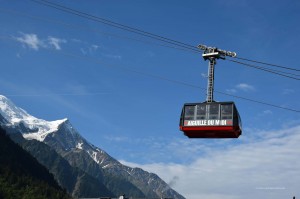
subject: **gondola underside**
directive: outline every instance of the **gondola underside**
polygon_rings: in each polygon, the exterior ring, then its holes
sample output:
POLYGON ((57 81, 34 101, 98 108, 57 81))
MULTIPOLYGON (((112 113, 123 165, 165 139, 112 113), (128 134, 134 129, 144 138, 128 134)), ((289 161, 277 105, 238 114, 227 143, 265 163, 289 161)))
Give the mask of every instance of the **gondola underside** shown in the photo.
POLYGON ((205 126, 207 127, 200 126, 202 127, 196 126, 198 127, 192 126, 194 127, 186 126, 181 126, 181 131, 183 131, 186 136, 190 138, 238 138, 241 134, 241 129, 238 127, 240 126, 205 126))

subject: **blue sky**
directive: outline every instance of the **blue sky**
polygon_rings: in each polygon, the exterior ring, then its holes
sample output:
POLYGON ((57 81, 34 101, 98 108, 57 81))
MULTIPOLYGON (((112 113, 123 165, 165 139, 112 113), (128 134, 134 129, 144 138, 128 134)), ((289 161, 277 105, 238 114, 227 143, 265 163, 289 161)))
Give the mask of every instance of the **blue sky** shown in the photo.
MULTIPOLYGON (((138 166, 159 174, 167 182, 177 180, 172 185, 176 190, 188 198, 243 198, 247 197, 290 198, 294 195, 300 195, 294 184, 299 184, 299 148, 296 141, 300 140, 299 113, 279 109, 215 93, 215 101, 235 101, 243 121, 244 133, 239 139, 223 140, 187 139, 178 129, 179 118, 182 106, 185 102, 200 102, 205 100, 207 64, 199 54, 163 46, 160 42, 63 12, 30 1, 0 0, 0 43, 1 57, 0 94, 7 96, 17 105, 36 117, 48 120, 55 120, 67 117, 78 131, 90 142, 106 151, 115 158, 129 165, 138 166), (202 89, 175 83, 164 79, 183 82, 201 87, 202 89)), ((52 1, 84 12, 159 35, 196 46, 200 43, 236 52, 241 57, 282 65, 299 69, 298 51, 300 30, 300 3, 296 1, 245 1, 241 0, 213 1, 91 1, 66 1, 52 1)), ((299 82, 243 66, 225 60, 217 60, 214 90, 299 110, 299 82)))

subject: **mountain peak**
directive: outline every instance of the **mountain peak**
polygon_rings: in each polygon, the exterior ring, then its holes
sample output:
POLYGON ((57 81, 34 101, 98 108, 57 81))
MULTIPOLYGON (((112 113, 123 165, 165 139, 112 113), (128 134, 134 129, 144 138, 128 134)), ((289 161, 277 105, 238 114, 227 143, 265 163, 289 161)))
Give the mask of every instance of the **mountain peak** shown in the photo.
POLYGON ((47 135, 54 132, 58 129, 61 124, 68 122, 67 118, 59 120, 53 121, 48 121, 41 119, 39 119, 29 114, 24 110, 18 107, 11 101, 6 97, 2 95, 0 95, 0 115, 6 120, 8 124, 6 125, 10 125, 21 126, 22 133, 24 138, 29 139, 35 139, 39 141, 43 141, 47 135))
POLYGON ((24 110, 18 107, 12 102, 9 99, 2 95, 0 95, 0 113, 5 119, 11 123, 17 123, 21 120, 32 120, 36 119, 36 118, 30 115, 24 110))
POLYGON ((8 98, 7 98, 3 95, 0 94, 0 101, 4 100, 8 100, 8 98))

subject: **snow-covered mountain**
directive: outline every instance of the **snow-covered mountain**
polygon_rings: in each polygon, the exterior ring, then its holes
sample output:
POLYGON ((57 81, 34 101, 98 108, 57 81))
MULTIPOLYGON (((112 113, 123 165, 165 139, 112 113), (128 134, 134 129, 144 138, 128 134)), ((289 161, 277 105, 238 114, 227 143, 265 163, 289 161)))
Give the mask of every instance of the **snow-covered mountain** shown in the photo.
POLYGON ((9 99, 4 96, 0 95, 0 113, 4 120, 4 121, 1 122, 7 124, 5 125, 17 126, 21 127, 22 133, 24 138, 29 139, 35 139, 39 141, 44 141, 45 137, 49 134, 54 132, 58 130, 60 125, 68 120, 66 119, 65 119, 54 121, 49 122, 41 119, 36 118, 30 115, 24 110, 14 105, 9 99))
POLYGON ((144 196, 155 198, 164 195, 164 197, 170 197, 176 199, 183 199, 185 198, 172 189, 162 180, 155 174, 147 172, 139 168, 133 168, 123 165, 118 161, 99 148, 91 144, 79 134, 79 133, 72 125, 68 119, 65 119, 53 121, 46 121, 32 116, 22 109, 14 105, 8 98, 0 95, 0 125, 10 130, 9 132, 20 132, 24 138, 28 140, 37 140, 48 145, 52 148, 64 158, 73 166, 81 169, 92 176, 99 176, 97 180, 101 180, 110 188, 112 192, 120 192, 120 183, 130 187, 133 186, 132 190, 136 192, 141 191, 144 196))
POLYGON ((2 95, 0 95, 0 114, 3 118, 2 123, 0 119, 0 124, 11 127, 16 128, 22 133, 22 135, 25 139, 32 140, 32 139, 47 143, 48 142, 54 142, 58 143, 57 149, 64 151, 69 151, 73 149, 77 149, 86 151, 91 157, 94 161, 101 165, 102 165, 104 161, 100 154, 107 154, 103 151, 87 142, 77 131, 72 125, 67 118, 59 120, 53 121, 48 121, 41 119, 39 119, 29 114, 24 110, 18 107, 12 103, 9 99, 2 95))

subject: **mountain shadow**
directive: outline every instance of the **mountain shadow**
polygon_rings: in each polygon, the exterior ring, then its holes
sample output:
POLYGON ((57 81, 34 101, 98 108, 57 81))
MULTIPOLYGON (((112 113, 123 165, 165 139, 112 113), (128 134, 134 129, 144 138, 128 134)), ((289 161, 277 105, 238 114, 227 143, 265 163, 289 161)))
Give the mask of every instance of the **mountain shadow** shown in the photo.
POLYGON ((27 151, 33 156, 53 174, 59 185, 65 189, 71 195, 76 198, 87 197, 92 198, 105 196, 106 197, 115 197, 115 195, 110 191, 98 180, 80 169, 76 167, 73 167, 53 149, 47 145, 41 142, 34 140, 28 140, 24 139, 20 133, 10 134, 10 135, 15 142, 17 142, 27 151))
POLYGON ((29 153, 22 149, 19 145, 15 143, 7 136, 5 131, 0 126, 0 198, 12 198, 35 199, 69 199, 72 197, 66 193, 66 191, 61 188, 47 169, 43 166, 33 157, 29 153))

